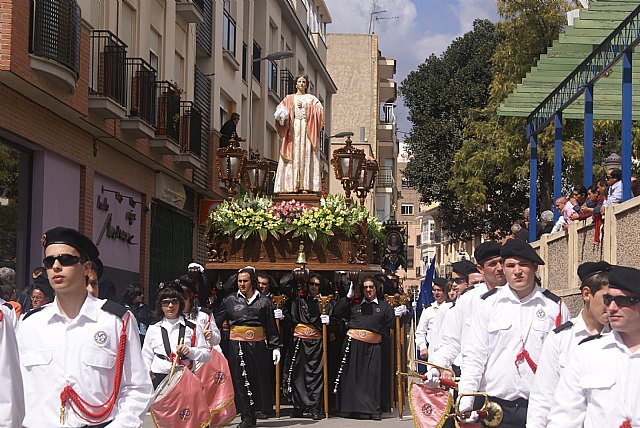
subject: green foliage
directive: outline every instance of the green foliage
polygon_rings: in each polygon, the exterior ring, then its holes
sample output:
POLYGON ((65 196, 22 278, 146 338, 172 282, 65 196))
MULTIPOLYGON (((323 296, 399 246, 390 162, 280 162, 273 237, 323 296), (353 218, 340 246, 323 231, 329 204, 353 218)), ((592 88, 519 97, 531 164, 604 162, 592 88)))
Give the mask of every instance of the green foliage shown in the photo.
POLYGON ((353 236, 357 226, 366 221, 370 237, 375 241, 381 242, 383 238, 382 224, 362 207, 355 205, 347 207, 344 196, 329 195, 326 199, 321 199, 321 207, 308 207, 303 203, 293 200, 273 204, 270 198, 266 197, 254 198, 247 194, 229 203, 224 201, 209 217, 209 231, 218 230, 237 239, 245 240, 256 233, 264 243, 269 235, 278 240, 283 236, 289 234, 293 237, 304 236, 325 246, 336 232, 340 232, 349 237, 353 236))
POLYGON ((488 103, 489 85, 493 76, 490 60, 501 37, 492 23, 485 20, 476 20, 472 31, 455 40, 441 57, 431 56, 402 82, 401 89, 413 126, 405 141, 409 154, 413 156, 404 173, 421 194, 423 202, 440 202, 440 218, 445 229, 454 237, 474 235, 482 222, 481 211, 467 209, 461 199, 456 196, 448 181, 451 176, 455 153, 462 146, 464 139, 463 131, 465 118, 471 108, 482 108, 488 103))

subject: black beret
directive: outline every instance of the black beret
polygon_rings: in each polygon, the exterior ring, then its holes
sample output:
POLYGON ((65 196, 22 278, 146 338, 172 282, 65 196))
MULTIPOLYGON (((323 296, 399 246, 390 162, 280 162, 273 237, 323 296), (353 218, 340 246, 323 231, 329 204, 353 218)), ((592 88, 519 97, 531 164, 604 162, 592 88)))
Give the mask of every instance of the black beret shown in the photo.
POLYGON ((478 264, 482 264, 483 262, 496 257, 500 257, 500 254, 502 247, 501 245, 494 241, 485 241, 477 246, 475 249, 474 256, 478 264))
POLYGON ((460 261, 452 264, 453 272, 463 276, 467 276, 472 273, 478 273, 476 265, 472 262, 468 260, 464 259, 460 261))
POLYGON ((530 244, 521 240, 515 239, 511 239, 503 246, 500 252, 500 256, 504 259, 512 257, 514 258, 518 258, 527 260, 538 265, 544 265, 544 262, 535 250, 530 244))
POLYGON ((621 266, 613 266, 609 273, 609 288, 613 288, 627 290, 637 296, 640 296, 640 270, 634 268, 621 266))
POLYGON ((583 283, 589 278, 597 273, 608 272, 611 270, 612 266, 605 261, 601 261, 597 262, 587 262, 580 264, 577 270, 577 273, 580 279, 581 283, 583 283))
POLYGON ((102 276, 104 272, 104 266, 100 258, 96 258, 92 260, 93 268, 95 271, 98 279, 100 279, 102 276))
POLYGON ((441 277, 437 277, 433 279, 433 284, 440 286, 444 291, 445 286, 446 288, 447 281, 445 278, 441 277))
POLYGON ((76 249, 80 254, 80 255, 88 260, 96 260, 99 256, 99 251, 93 242, 86 236, 74 229, 62 227, 56 227, 45 232, 42 236, 41 241, 44 248, 52 244, 66 244, 76 249))

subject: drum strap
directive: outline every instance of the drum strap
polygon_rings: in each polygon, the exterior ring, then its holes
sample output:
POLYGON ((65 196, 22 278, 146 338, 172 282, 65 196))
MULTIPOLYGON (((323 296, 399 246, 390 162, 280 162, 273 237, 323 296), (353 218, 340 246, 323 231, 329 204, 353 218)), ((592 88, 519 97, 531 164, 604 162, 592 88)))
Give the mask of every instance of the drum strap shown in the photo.
MULTIPOLYGON (((168 361, 173 361, 173 358, 175 358, 175 354, 171 352, 171 348, 169 340, 168 331, 163 327, 161 327, 161 331, 163 343, 168 361)), ((179 329, 178 343, 181 343, 185 336, 186 328, 184 324, 180 324, 179 329)), ((196 332, 195 325, 191 324, 194 326, 191 341, 191 347, 195 346, 196 332)), ((193 367, 193 361, 186 367, 190 369, 193 367)), ((186 366, 179 358, 178 364, 186 366)))

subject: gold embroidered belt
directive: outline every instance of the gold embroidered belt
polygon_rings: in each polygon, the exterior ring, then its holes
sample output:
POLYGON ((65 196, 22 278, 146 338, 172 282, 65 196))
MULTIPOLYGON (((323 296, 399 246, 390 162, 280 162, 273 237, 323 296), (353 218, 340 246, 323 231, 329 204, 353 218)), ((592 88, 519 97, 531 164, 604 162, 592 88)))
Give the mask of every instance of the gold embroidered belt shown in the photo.
POLYGON ((372 344, 377 344, 381 343, 382 339, 382 335, 367 330, 359 329, 349 329, 346 334, 353 339, 372 344))
POLYGON ((322 338, 322 335, 319 329, 312 325, 303 323, 297 323, 294 329, 294 337, 304 339, 318 340, 322 338))
POLYGON ((254 342, 261 341, 265 340, 265 333, 263 327, 251 326, 234 326, 236 325, 230 327, 230 340, 243 341, 254 342))

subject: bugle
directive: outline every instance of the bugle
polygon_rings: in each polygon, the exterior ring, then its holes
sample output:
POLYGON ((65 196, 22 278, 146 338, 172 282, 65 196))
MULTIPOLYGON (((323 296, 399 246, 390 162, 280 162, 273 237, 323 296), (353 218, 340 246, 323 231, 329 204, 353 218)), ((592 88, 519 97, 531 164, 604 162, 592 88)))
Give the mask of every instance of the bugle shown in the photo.
POLYGON ((464 397, 480 397, 484 399, 482 407, 478 410, 474 410, 478 415, 483 424, 489 427, 496 427, 501 424, 504 415, 502 407, 497 403, 489 401, 489 398, 487 394, 483 392, 478 392, 474 393, 461 393, 458 395, 458 399, 455 406, 455 412, 456 416, 459 420, 469 418, 471 412, 466 412, 462 413, 460 410, 460 400, 464 397))

